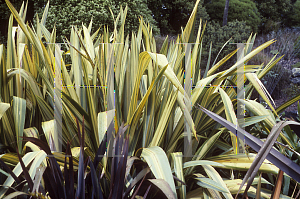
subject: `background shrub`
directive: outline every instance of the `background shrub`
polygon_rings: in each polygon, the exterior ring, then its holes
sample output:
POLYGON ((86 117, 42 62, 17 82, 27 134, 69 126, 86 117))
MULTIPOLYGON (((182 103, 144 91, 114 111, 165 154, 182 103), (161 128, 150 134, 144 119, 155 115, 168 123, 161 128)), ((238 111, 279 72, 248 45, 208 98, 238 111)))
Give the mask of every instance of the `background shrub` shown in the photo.
MULTIPOLYGON (((211 42, 212 42, 212 56, 211 63, 212 65, 213 61, 224 44, 232 37, 231 43, 246 42, 249 36, 251 31, 250 27, 246 25, 246 22, 242 21, 237 21, 230 22, 225 26, 221 27, 219 23, 213 20, 214 21, 208 22, 203 40, 203 46, 204 50, 203 53, 206 58, 205 60, 204 58, 204 63, 206 63, 209 51, 209 47, 211 42)), ((236 45, 233 45, 227 44, 219 55, 218 60, 231 52, 236 49, 236 45)), ((207 64, 201 64, 204 68, 207 64)), ((229 60, 229 64, 234 63, 229 60)), ((233 60, 236 61, 236 59, 233 60)))
POLYGON ((211 19, 210 18, 210 17, 206 10, 205 6, 204 8, 201 4, 199 4, 196 16, 195 25, 195 29, 196 35, 199 27, 200 21, 201 18, 202 20, 202 24, 203 24, 211 19))
MULTIPOLYGON (((2 44, 6 44, 7 36, 7 30, 10 14, 11 16, 11 13, 5 1, 6 0, 0 0, 0 43, 2 44)), ((32 18, 34 14, 34 10, 33 1, 31 1, 29 0, 28 5, 28 10, 26 19, 27 23, 32 18)), ((23 1, 19 0, 12 0, 10 1, 14 6, 18 11, 20 9, 23 1)), ((34 0, 37 2, 42 1, 40 0, 34 0)), ((16 25, 15 23, 14 25, 16 25)), ((26 1, 25 2, 26 4, 26 1)))
POLYGON ((295 0, 255 0, 256 5, 258 10, 261 15, 261 24, 259 28, 260 32, 267 33, 272 30, 276 29, 279 25, 281 27, 290 25, 290 17, 289 17, 293 12, 293 4, 297 1, 295 0))
POLYGON ((292 13, 289 18, 289 22, 292 23, 289 25, 294 26, 300 26, 300 0, 298 0, 293 4, 292 9, 292 13))
MULTIPOLYGON (((255 3, 253 1, 249 0, 230 0, 229 5, 228 18, 228 22, 235 21, 235 20, 244 21, 246 22, 246 25, 250 26, 253 32, 257 32, 259 24, 260 24, 260 13, 259 13, 255 3)), ((221 25, 222 25, 225 2, 227 0, 217 0, 215 1, 211 1, 206 4, 205 5, 207 12, 211 18, 215 20, 221 25)))
MULTIPOLYGON (((125 34, 128 34, 132 31, 136 31, 139 25, 139 21, 138 17, 141 16, 143 17, 144 21, 148 21, 152 25, 154 33, 159 33, 159 29, 157 28, 156 23, 152 16, 151 17, 151 12, 147 6, 146 2, 143 0, 139 0, 123 1, 119 0, 115 1, 104 0, 96 1, 90 0, 86 1, 76 0, 69 0, 65 1, 59 0, 55 0, 50 2, 50 6, 47 19, 46 28, 50 30, 52 29, 54 24, 56 25, 57 33, 61 37, 57 37, 58 41, 62 41, 61 38, 66 36, 69 37, 71 28, 72 25, 81 26, 82 23, 88 25, 91 19, 93 19, 93 31, 97 30, 101 26, 107 25, 111 30, 113 27, 113 19, 111 14, 109 8, 113 11, 115 18, 119 12, 121 5, 124 9, 127 4, 128 6, 128 10, 126 19, 125 30, 125 34)), ((38 8, 38 14, 41 19, 43 8, 38 8)))
MULTIPOLYGON (((187 22, 194 7, 194 3, 197 1, 179 0, 174 1, 170 0, 148 0, 147 3, 149 8, 152 12, 154 18, 157 22, 162 35, 177 34, 181 34, 181 27, 184 28, 187 22)), ((201 17, 204 21, 210 19, 201 1, 198 5, 198 9, 195 23, 198 24, 201 17)))

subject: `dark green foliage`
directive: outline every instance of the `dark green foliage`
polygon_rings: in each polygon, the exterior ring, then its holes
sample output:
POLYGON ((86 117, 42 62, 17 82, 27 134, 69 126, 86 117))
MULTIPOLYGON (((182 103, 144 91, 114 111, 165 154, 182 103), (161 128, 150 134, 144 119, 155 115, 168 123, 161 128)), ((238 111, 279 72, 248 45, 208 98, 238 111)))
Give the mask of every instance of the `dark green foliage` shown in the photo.
POLYGON ((295 26, 299 27, 300 25, 300 0, 297 0, 293 5, 292 9, 292 13, 289 18, 291 20, 289 20, 291 25, 294 26, 295 26))
MULTIPOLYGON (((5 43, 7 39, 7 30, 9 18, 11 13, 5 2, 5 0, 0 0, 0 34, 0 44, 5 43)), ((21 7, 22 3, 22 1, 12 0, 11 2, 13 3, 16 9, 19 9, 21 7)))
MULTIPOLYGON (((211 41, 212 43, 212 55, 211 64, 212 64, 218 53, 221 49, 224 44, 232 37, 230 43, 246 42, 250 33, 251 29, 249 26, 247 26, 245 22, 237 21, 229 22, 226 26, 222 27, 221 26, 218 22, 214 21, 208 22, 207 26, 206 26, 203 43, 204 53, 204 57, 208 57, 209 48, 211 41)), ((227 44, 222 51, 219 56, 218 60, 231 52, 236 49, 236 45, 232 44, 227 44)), ((202 64, 202 67, 205 67, 207 65, 202 64)), ((206 63, 206 61, 203 62, 206 63)))
POLYGON ((274 28, 279 28, 279 26, 283 26, 290 25, 290 17, 289 17, 293 12, 293 3, 295 3, 295 1, 287 0, 255 0, 256 5, 261 15, 262 23, 260 28, 262 32, 268 32, 272 30, 274 30, 274 28))
MULTIPOLYGON (((126 19, 125 30, 125 34, 129 34, 132 31, 136 31, 139 25, 139 21, 138 17, 142 16, 144 20, 149 22, 152 26, 155 33, 159 33, 159 30, 157 29, 155 20, 151 17, 151 12, 148 8, 146 2, 143 0, 120 1, 98 0, 90 0, 86 1, 78 0, 67 0, 69 1, 52 0, 50 3, 49 11, 46 24, 46 28, 51 31, 55 24, 57 30, 56 34, 65 37, 69 37, 72 24, 80 27, 83 22, 87 27, 91 19, 93 19, 93 32, 101 27, 103 29, 104 26, 108 26, 111 31, 114 28, 112 15, 109 9, 110 7, 113 12, 115 18, 119 12, 121 5, 124 9, 127 4, 128 10, 126 19)), ((40 7, 38 14, 39 18, 41 19, 43 8, 44 7, 40 7)), ((62 41, 62 37, 57 37, 58 41, 62 41)))
MULTIPOLYGON (((7 30, 9 18, 11 13, 5 1, 6 0, 0 0, 0 43, 6 43, 7 37, 7 30)), ((25 5, 27 1, 28 2, 27 9, 27 14, 26 21, 30 23, 33 21, 34 14, 36 11, 38 5, 41 5, 44 0, 29 0, 24 2, 25 5)), ((11 0, 10 2, 13 4, 17 11, 20 9, 23 2, 24 1, 16 0, 11 0)))
MULTIPOLYGON (((125 132, 129 126, 124 126, 124 123, 120 126, 115 138, 111 140, 114 144, 113 153, 113 157, 108 157, 106 161, 108 165, 107 168, 110 175, 109 177, 106 173, 103 177, 101 174, 103 167, 102 158, 107 150, 106 147, 107 140, 105 135, 95 155, 94 161, 91 160, 91 157, 85 157, 84 148, 84 137, 85 133, 84 126, 84 119, 83 117, 82 129, 81 133, 77 117, 76 119, 80 144, 80 151, 79 160, 73 157, 72 154, 69 141, 67 144, 63 172, 61 170, 58 163, 58 159, 55 158, 50 149, 47 143, 33 137, 24 137, 24 140, 32 142, 48 155, 47 166, 43 174, 42 173, 45 187, 40 187, 38 195, 42 198, 48 193, 47 195, 54 199, 93 198, 101 199, 106 198, 110 199, 121 198, 134 198, 129 194, 131 190, 135 195, 147 195, 150 189, 149 183, 145 181, 153 176, 149 175, 150 170, 148 166, 136 157, 132 157, 131 164, 127 165, 129 138, 124 135, 125 132), (128 174, 126 171, 130 172, 131 168, 135 172, 130 174, 133 180, 127 188, 125 185, 125 179, 128 174)), ((22 190, 22 189, 27 181, 30 189, 29 194, 34 198, 38 198, 32 191, 35 182, 33 182, 29 175, 29 168, 26 168, 20 155, 18 154, 19 160, 21 164, 25 180, 22 182, 0 158, 0 163, 5 169, 15 180, 17 185, 14 189, 10 189, 9 192, 22 190)))
POLYGON ((197 36, 198 27, 199 29, 200 19, 202 19, 202 24, 205 24, 209 19, 210 21, 210 17, 209 15, 206 11, 206 8, 204 7, 200 4, 199 4, 196 17, 195 24, 195 31, 197 36))
MULTIPOLYGON (((174 1, 170 0, 149 0, 148 3, 147 3, 153 14, 155 19, 158 23, 158 27, 159 27, 162 35, 171 34, 177 34, 181 33, 181 27, 185 26, 189 18, 194 6, 195 1, 179 0, 174 1)), ((198 9, 198 10, 196 18, 197 18, 196 23, 199 23, 200 17, 204 20, 208 20, 209 18, 208 14, 206 12, 205 8, 199 2, 198 9)))
MULTIPOLYGON (((237 20, 242 21, 246 21, 246 25, 250 26, 253 32, 257 32, 259 24, 260 24, 260 15, 256 6, 255 3, 250 0, 230 0, 229 5, 228 18, 228 22, 234 21, 237 20)), ((212 20, 215 20, 221 24, 222 24, 223 20, 224 7, 225 5, 226 0, 215 0, 205 4, 206 10, 207 8, 207 13, 208 13, 212 20)))

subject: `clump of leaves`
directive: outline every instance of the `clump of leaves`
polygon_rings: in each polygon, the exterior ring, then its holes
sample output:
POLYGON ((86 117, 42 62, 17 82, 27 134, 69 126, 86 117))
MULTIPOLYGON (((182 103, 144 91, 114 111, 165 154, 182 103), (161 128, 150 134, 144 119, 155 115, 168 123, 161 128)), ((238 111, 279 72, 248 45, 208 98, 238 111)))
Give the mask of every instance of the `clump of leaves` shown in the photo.
MULTIPOLYGON (((163 189, 171 189, 163 179, 153 179, 153 175, 151 175, 149 166, 137 157, 133 156, 128 159, 128 150, 129 140, 127 135, 124 139, 124 134, 128 127, 123 124, 119 127, 119 130, 115 137, 111 140, 113 143, 112 157, 108 157, 108 149, 106 148, 107 140, 105 135, 93 159, 89 156, 85 158, 84 151, 85 150, 84 143, 85 136, 84 123, 84 119, 82 125, 82 131, 80 131, 78 120, 76 118, 78 129, 78 134, 80 142, 80 147, 79 158, 75 157, 68 142, 65 154, 53 153, 47 143, 33 137, 24 137, 24 140, 33 143, 47 154, 46 165, 39 168, 34 180, 30 176, 30 170, 26 167, 22 158, 18 152, 18 157, 23 173, 23 177, 17 177, 15 173, 9 168, 9 166, 0 159, 0 163, 4 168, 4 170, 10 174, 14 179, 17 185, 14 187, 8 187, 3 193, 9 196, 16 195, 29 195, 35 198, 47 198, 48 196, 53 199, 94 198, 101 199, 106 198, 110 199, 119 198, 130 198, 141 197, 146 198, 151 188, 154 193, 149 197, 151 198, 155 195, 160 198, 171 193, 163 189), (157 187, 159 182, 165 185, 165 187, 157 187), (22 192, 26 186, 29 192, 22 192), (63 159, 64 154, 64 164, 57 160, 63 159), (150 183, 155 184, 154 188, 150 183), (63 166, 63 170, 59 167, 63 166)), ((148 155, 144 155, 146 159, 148 155)))

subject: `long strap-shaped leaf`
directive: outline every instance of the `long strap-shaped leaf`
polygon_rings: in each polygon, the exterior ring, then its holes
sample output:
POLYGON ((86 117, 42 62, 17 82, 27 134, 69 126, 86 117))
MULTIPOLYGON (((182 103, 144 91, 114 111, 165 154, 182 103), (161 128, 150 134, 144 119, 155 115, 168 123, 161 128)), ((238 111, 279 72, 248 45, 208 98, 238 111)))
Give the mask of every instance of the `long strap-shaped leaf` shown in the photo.
POLYGON ((84 170, 83 148, 84 146, 84 123, 83 121, 82 128, 82 134, 80 131, 80 127, 79 125, 78 120, 76 117, 76 121, 78 129, 78 135, 80 139, 80 153, 79 160, 78 177, 78 184, 75 197, 84 199, 85 197, 85 187, 84 170))
POLYGON ((282 112, 288 107, 299 100, 300 100, 300 94, 290 99, 276 109, 276 111, 278 114, 282 112))
MULTIPOLYGON (((174 181, 170 166, 168 160, 168 159, 165 153, 160 147, 156 146, 148 148, 143 148, 141 155, 141 156, 148 164, 150 168, 156 179, 156 180, 163 179, 168 185, 168 186, 163 184, 163 182, 161 182, 162 187, 163 186, 167 186, 164 188, 160 188, 164 193, 168 193, 168 198, 177 198, 176 190, 174 181)), ((155 180, 148 180, 151 182, 156 185, 155 180)))
MULTIPOLYGON (((224 126, 229 130, 235 132, 233 131, 237 131, 237 136, 243 140, 245 136, 245 143, 249 145, 252 149, 258 152, 263 145, 263 142, 259 139, 255 137, 239 127, 237 127, 223 118, 216 114, 202 107, 200 109, 213 119, 224 126)), ((295 163, 291 160, 283 155, 279 152, 272 148, 266 157, 272 163, 283 171, 288 175, 293 177, 297 182, 300 182, 300 166, 295 163)))
POLYGON ((299 124, 295 122, 286 122, 282 121, 276 124, 275 124, 270 133, 268 137, 259 151, 253 162, 251 166, 247 172, 240 187, 239 191, 240 191, 242 187, 246 182, 248 179, 249 178, 244 194, 245 195, 250 186, 251 185, 254 178, 261 165, 272 148, 275 142, 283 127, 289 124, 297 124, 295 125, 299 124), (249 177, 250 175, 250 179, 249 177))
POLYGON ((18 152, 21 153, 22 151, 22 140, 24 127, 25 123, 26 111, 26 101, 25 99, 14 96, 13 97, 13 114, 14 118, 16 135, 17 139, 18 152))

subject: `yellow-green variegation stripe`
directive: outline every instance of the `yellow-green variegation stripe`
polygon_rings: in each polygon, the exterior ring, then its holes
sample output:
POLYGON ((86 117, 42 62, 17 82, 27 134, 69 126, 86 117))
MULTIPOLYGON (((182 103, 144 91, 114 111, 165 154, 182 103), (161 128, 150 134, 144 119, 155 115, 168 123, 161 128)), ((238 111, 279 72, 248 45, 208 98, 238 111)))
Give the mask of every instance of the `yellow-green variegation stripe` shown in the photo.
POLYGON ((46 136, 47 141, 49 146, 52 151, 56 151, 57 148, 58 150, 59 144, 59 138, 57 133, 58 133, 55 129, 55 120, 49 120, 51 121, 43 122, 42 121, 42 126, 44 133, 46 136))
POLYGON ((273 104, 275 104, 271 96, 268 92, 267 90, 262 83, 258 78, 256 74, 254 73, 247 73, 245 74, 247 78, 252 84, 259 94, 266 102, 270 107, 274 113, 274 114, 278 115, 277 114, 271 102, 271 100, 273 104))
POLYGON ((178 92, 172 92, 169 97, 165 107, 164 108, 163 113, 160 120, 157 128, 155 132, 152 140, 149 146, 150 147, 155 146, 159 146, 162 140, 163 137, 164 139, 164 133, 166 129, 167 125, 168 122, 170 118, 170 114, 172 110, 176 100, 178 92))
POLYGON ((10 106, 10 104, 8 103, 0 103, 0 119, 1 119, 5 112, 10 106))
MULTIPOLYGON (((182 156, 183 158, 182 152, 177 152, 175 153, 171 153, 172 158, 174 163, 174 168, 175 176, 182 181, 185 182, 185 179, 183 173, 183 168, 182 156)), ((176 183, 180 186, 179 190, 180 198, 184 199, 185 197, 186 199, 186 185, 185 185, 180 182, 178 183, 176 183)))
POLYGON ((226 185, 219 174, 212 166, 208 165, 203 165, 203 167, 208 176, 213 180, 220 183, 222 187, 222 188, 226 190, 225 192, 222 192, 223 196, 227 199, 233 199, 232 195, 231 195, 229 190, 228 189, 226 185))
POLYGON ((150 168, 156 179, 162 179, 166 181, 170 186, 175 198, 177 198, 176 190, 174 181, 170 166, 168 160, 168 159, 164 151, 160 147, 156 146, 148 148, 143 148, 142 151, 141 156, 147 163, 150 168))
MULTIPOLYGON (((243 171, 247 171, 250 167, 255 158, 256 155, 251 153, 247 154, 236 154, 238 155, 232 154, 226 155, 214 156, 207 159, 209 160, 223 164, 225 166, 214 166, 217 167, 231 169, 239 170, 243 171)), ((259 169, 259 171, 269 173, 278 174, 278 171, 279 169, 267 160, 264 160, 264 161, 259 169)))
POLYGON ((22 147, 23 133, 25 123, 26 109, 26 100, 25 100, 21 98, 13 96, 13 112, 15 127, 17 143, 19 153, 23 152, 22 151, 22 147))
MULTIPOLYGON (((236 117, 232 102, 231 101, 231 100, 225 91, 221 88, 219 88, 219 91, 225 108, 225 112, 227 120, 236 125, 238 125, 237 121, 237 117, 236 117)), ((231 132, 231 139, 233 148, 235 153, 244 153, 244 147, 243 149, 244 144, 242 140, 238 138, 237 137, 234 133, 235 132, 231 132)))

